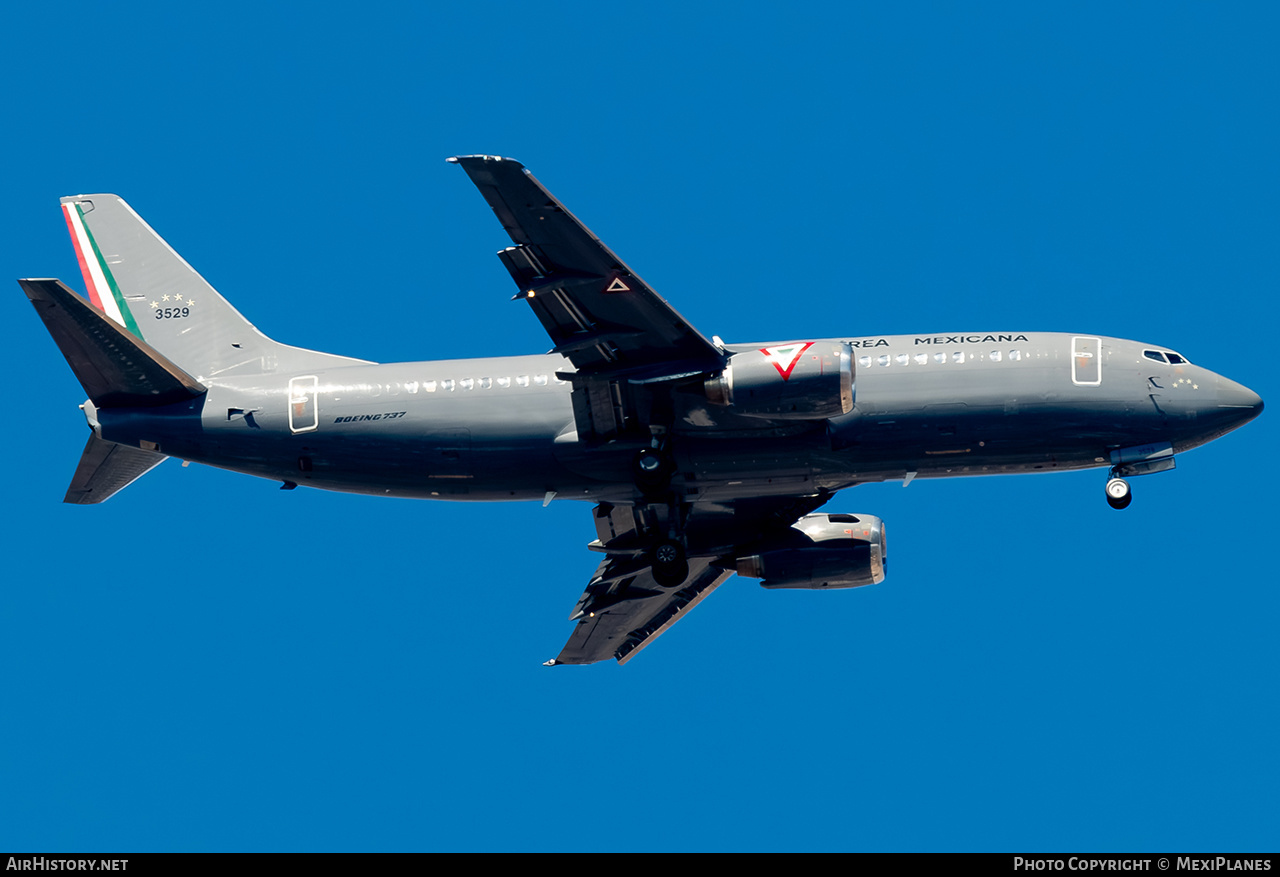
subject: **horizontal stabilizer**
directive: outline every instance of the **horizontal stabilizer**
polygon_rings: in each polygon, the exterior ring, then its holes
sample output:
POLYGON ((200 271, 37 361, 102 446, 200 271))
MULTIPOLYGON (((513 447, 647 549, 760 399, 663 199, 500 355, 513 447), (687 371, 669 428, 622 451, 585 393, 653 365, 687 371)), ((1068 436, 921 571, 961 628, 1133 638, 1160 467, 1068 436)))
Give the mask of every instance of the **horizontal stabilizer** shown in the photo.
POLYGON ((89 397, 97 407, 151 407, 171 404, 196 397, 206 392, 206 387, 149 345, 104 315, 56 279, 19 279, 20 284, 89 397))
POLYGON ((72 504, 94 504, 102 502, 127 486, 166 459, 166 454, 115 444, 91 435, 85 447, 74 476, 63 501, 72 504))

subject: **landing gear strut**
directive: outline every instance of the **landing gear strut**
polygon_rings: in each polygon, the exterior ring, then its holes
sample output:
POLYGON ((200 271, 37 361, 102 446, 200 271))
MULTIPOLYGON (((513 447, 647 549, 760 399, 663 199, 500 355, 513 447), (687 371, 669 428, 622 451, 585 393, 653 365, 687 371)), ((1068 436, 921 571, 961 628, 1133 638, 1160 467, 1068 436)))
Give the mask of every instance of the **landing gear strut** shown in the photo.
POLYGON ((673 588, 684 583, 689 573, 686 550, 679 536, 682 530, 682 509, 678 498, 672 490, 671 481, 677 467, 662 434, 654 433, 651 446, 640 449, 632 459, 632 475, 644 501, 637 506, 645 509, 646 531, 659 538, 647 554, 653 579, 660 587, 673 588))
POLYGON ((1108 504, 1115 509, 1123 509, 1129 506, 1132 500, 1132 494, 1130 486, 1124 479, 1112 476, 1106 484, 1106 495, 1108 504))

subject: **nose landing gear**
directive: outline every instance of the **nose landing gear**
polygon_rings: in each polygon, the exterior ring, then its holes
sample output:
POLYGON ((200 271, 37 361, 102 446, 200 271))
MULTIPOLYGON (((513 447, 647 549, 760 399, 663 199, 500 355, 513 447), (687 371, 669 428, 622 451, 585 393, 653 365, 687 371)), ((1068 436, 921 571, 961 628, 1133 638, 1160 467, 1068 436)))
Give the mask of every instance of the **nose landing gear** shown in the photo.
POLYGON ((1131 490, 1126 478, 1173 470, 1176 466, 1173 445, 1168 442, 1156 442, 1145 445, 1110 450, 1111 467, 1106 486, 1107 503, 1114 509, 1128 508, 1132 500, 1131 490))
POLYGON ((1123 509, 1129 506, 1132 500, 1132 494, 1130 486, 1127 481, 1113 475, 1106 484, 1106 496, 1108 504, 1114 509, 1123 509))

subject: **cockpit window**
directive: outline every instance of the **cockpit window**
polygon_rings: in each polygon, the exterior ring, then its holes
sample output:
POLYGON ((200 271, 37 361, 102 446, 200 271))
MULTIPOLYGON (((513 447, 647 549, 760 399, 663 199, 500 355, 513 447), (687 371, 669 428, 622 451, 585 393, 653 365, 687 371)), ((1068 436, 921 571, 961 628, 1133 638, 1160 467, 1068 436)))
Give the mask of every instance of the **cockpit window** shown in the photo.
POLYGON ((1144 357, 1151 360, 1163 363, 1167 362, 1164 354, 1160 352, 1152 350, 1145 350, 1143 353, 1144 357))
POLYGON ((1173 364, 1185 364, 1187 361, 1177 353, 1169 352, 1167 354, 1169 362, 1173 364))

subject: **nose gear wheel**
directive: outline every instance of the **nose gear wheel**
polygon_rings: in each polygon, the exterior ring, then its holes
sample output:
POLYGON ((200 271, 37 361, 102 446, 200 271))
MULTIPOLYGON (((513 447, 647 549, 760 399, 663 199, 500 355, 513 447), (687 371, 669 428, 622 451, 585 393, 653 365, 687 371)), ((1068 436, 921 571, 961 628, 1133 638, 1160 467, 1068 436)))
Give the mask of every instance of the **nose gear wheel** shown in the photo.
POLYGON ((1127 481, 1117 477, 1113 477, 1107 482, 1106 489, 1107 502, 1113 509, 1125 509, 1132 501, 1132 491, 1127 481))

